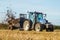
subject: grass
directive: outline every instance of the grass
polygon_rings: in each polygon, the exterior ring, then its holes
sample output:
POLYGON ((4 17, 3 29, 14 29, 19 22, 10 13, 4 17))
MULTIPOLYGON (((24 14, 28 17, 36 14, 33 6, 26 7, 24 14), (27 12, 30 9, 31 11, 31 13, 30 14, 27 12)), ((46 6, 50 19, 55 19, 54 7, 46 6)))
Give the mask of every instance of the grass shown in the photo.
MULTIPOLYGON (((0 29, 8 29, 8 25, 4 24, 1 24, 0 22, 0 29)), ((54 29, 60 29, 60 26, 56 25, 54 25, 54 29)))
POLYGON ((7 29, 8 27, 8 25, 4 24, 0 24, 0 29, 7 29))
POLYGON ((56 25, 55 24, 54 29, 60 29, 60 26, 56 25))

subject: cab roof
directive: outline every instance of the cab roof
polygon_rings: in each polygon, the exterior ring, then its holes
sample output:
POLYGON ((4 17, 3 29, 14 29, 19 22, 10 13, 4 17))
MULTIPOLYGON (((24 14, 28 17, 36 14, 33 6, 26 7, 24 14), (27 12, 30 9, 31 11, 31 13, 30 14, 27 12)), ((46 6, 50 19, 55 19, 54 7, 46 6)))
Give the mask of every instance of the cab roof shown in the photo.
POLYGON ((36 12, 28 12, 31 13, 42 14, 44 14, 42 12, 38 12, 34 11, 36 12))

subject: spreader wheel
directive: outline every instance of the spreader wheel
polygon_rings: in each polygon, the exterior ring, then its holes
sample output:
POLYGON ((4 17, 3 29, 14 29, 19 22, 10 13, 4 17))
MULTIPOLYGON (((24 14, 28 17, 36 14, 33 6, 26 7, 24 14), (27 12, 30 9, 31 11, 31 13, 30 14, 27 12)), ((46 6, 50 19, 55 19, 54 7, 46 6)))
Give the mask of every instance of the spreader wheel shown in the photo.
POLYGON ((9 25, 8 29, 13 30, 13 29, 12 25, 9 25))

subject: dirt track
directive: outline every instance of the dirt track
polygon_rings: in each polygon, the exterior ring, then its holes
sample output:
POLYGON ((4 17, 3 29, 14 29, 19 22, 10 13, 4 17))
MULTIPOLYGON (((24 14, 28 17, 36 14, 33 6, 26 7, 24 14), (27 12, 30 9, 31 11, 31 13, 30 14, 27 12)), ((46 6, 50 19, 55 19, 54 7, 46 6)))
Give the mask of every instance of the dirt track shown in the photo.
POLYGON ((14 31, 8 30, 0 30, 0 40, 60 40, 60 31, 50 32, 44 32, 46 31, 42 32, 30 31, 25 31, 13 30, 14 31))

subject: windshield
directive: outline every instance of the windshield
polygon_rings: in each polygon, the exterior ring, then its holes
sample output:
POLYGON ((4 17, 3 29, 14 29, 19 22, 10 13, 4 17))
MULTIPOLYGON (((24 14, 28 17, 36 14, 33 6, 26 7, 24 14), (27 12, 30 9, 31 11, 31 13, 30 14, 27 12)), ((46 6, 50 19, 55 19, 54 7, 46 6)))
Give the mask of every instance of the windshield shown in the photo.
POLYGON ((41 14, 36 15, 38 16, 38 18, 42 19, 43 17, 43 15, 41 14))
POLYGON ((29 15, 29 19, 34 23, 35 23, 35 14, 34 13, 30 13, 29 15))
POLYGON ((41 19, 43 19, 43 14, 37 14, 37 22, 40 22, 41 19))

